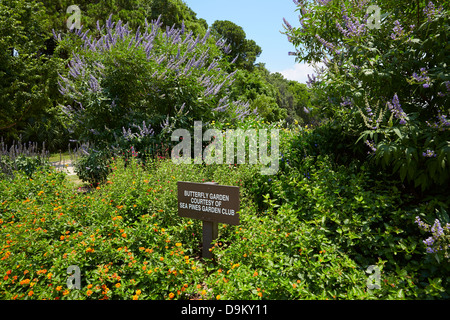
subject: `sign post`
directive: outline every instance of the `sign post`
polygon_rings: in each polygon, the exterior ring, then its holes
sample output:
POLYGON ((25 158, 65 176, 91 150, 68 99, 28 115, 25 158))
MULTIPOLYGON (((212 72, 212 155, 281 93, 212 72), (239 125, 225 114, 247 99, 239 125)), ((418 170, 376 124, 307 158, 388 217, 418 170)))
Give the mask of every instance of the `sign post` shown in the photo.
POLYGON ((240 208, 239 187, 231 186, 223 186, 211 182, 203 183, 196 183, 184 182, 178 181, 178 212, 179 216, 202 220, 203 226, 203 241, 202 256, 209 259, 213 257, 210 251, 212 242, 218 237, 218 223, 224 223, 232 225, 239 225, 239 216, 238 212, 240 208))

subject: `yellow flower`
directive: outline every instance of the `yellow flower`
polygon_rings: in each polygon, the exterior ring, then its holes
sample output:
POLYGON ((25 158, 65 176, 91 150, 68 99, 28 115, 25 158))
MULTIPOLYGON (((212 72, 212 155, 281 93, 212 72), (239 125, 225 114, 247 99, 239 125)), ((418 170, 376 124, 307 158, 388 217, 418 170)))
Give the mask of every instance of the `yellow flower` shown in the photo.
POLYGON ((173 299, 175 295, 174 293, 170 292, 169 295, 169 299, 173 299))
POLYGON ((178 247, 183 246, 181 245, 183 244, 179 243, 174 244, 178 247))
POLYGON ((86 287, 89 289, 93 287, 92 286, 94 285, 90 284, 86 287))
POLYGON ((136 295, 140 295, 141 294, 141 290, 139 289, 137 290, 136 291, 136 295))
POLYGON ((56 291, 60 291, 62 288, 62 286, 57 286, 56 289, 56 291))
POLYGON ((115 286, 116 288, 120 288, 121 286, 120 282, 119 284, 118 282, 115 286))
POLYGON ((133 295, 132 299, 134 300, 138 300, 139 296, 137 295, 133 295))
POLYGON ((219 294, 218 296, 217 294, 216 299, 219 300, 221 296, 219 294))

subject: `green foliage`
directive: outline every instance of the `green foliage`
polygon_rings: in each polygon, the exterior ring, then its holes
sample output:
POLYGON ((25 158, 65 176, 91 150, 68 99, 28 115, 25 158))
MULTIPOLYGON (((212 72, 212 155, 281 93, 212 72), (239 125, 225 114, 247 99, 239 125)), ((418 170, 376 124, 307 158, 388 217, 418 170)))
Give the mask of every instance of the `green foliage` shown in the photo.
POLYGON ((262 52, 261 48, 256 43, 254 40, 246 39, 246 35, 243 28, 228 20, 216 20, 211 27, 212 33, 219 39, 224 39, 229 46, 230 51, 227 55, 229 62, 235 60, 234 64, 235 68, 248 70, 249 71, 253 71, 255 60, 259 57, 262 52))
POLYGON ((48 160, 39 156, 31 156, 20 155, 12 159, 10 157, 4 156, 0 157, 0 167, 2 170, 0 172, 5 174, 10 175, 14 173, 14 171, 20 171, 24 173, 28 178, 32 178, 33 174, 38 170, 46 168, 48 169, 49 165, 48 160))
POLYGON ((91 149, 89 154, 84 156, 79 157, 75 163, 75 171, 79 178, 83 181, 88 182, 93 185, 97 185, 105 181, 107 177, 110 172, 109 164, 111 163, 110 157, 110 153, 105 150, 96 151, 93 149, 91 149))
POLYGON ((419 3, 382 1, 377 3, 381 10, 381 24, 379 29, 368 29, 366 7, 347 1, 333 1, 325 4, 300 1, 299 7, 302 27, 294 28, 286 26, 286 32, 297 49, 297 61, 322 62, 325 66, 310 83, 321 106, 321 112, 344 128, 343 134, 356 142, 369 145, 373 152, 366 147, 365 153, 374 154, 380 169, 389 169, 411 188, 419 188, 423 191, 438 188, 448 183, 449 136, 448 107, 450 77, 448 64, 449 56, 447 35, 450 30, 448 4, 419 3))
POLYGON ((289 123, 293 123, 296 119, 301 124, 311 123, 314 118, 311 102, 310 94, 305 85, 294 81, 290 81, 284 78, 281 74, 277 73, 272 74, 265 68, 264 64, 258 64, 252 72, 245 70, 237 70, 235 75, 233 84, 230 88, 230 97, 236 100, 251 101, 252 110, 257 109, 259 115, 262 119, 274 122, 281 120, 285 120, 289 123))
MULTIPOLYGON (((4 299, 191 299, 200 297, 206 299, 415 299, 448 297, 448 261, 437 261, 425 252, 414 218, 418 213, 432 217, 434 208, 442 202, 411 206, 410 199, 401 196, 395 187, 373 181, 364 169, 359 172, 350 167, 334 167, 326 157, 319 155, 315 161, 310 156, 295 164, 291 163, 291 154, 283 154, 282 170, 274 177, 261 176, 257 166, 241 165, 215 165, 207 166, 175 165, 169 161, 148 161, 145 167, 134 158, 115 158, 110 167, 111 171, 106 182, 86 194, 73 192, 63 173, 38 171, 31 181, 25 175, 17 174, 13 183, 0 179, 0 225, 9 245, 0 248, 1 293, 4 299), (196 259, 200 253, 201 221, 177 217, 176 181, 206 182, 213 181, 226 185, 238 185, 241 191, 241 226, 220 225, 218 238, 213 246, 214 262, 196 259), (68 265, 77 265, 81 268, 82 290, 67 290, 67 270, 68 265), (376 265, 380 271, 380 289, 367 290, 368 265, 376 265), (253 199, 257 185, 267 184, 267 193, 256 195, 264 199, 265 209, 259 209, 253 199)), ((283 151, 289 149, 289 141, 299 132, 283 130, 283 151)))
MULTIPOLYGON (((208 27, 206 23, 203 19, 197 19, 196 14, 182 0, 153 0, 149 1, 141 0, 126 0, 98 1, 80 0, 75 4, 81 9, 81 23, 84 29, 95 29, 97 21, 104 22, 112 13, 117 20, 128 22, 130 27, 134 29, 143 24, 145 20, 157 19, 160 15, 164 25, 172 27, 174 25, 180 29, 183 20, 187 30, 191 30, 196 34, 204 34, 208 27)), ((67 30, 67 20, 72 13, 66 13, 67 8, 74 3, 69 0, 42 0, 51 24, 51 29, 61 32, 67 30)))
MULTIPOLYGON (((119 21, 115 27, 111 16, 101 34, 102 39, 94 44, 80 33, 84 47, 73 55, 67 77, 61 76, 60 89, 70 100, 71 105, 65 107, 72 128, 79 140, 93 142, 101 149, 117 146, 123 150, 130 146, 147 148, 154 142, 161 143, 174 128, 192 126, 194 119, 203 121, 229 119, 246 111, 240 104, 228 100, 225 88, 227 84, 231 83, 233 74, 222 72, 225 62, 220 60, 222 47, 208 41, 208 36, 194 38, 192 32, 172 28, 164 31, 160 22, 155 21, 132 34, 130 30, 119 21)), ((72 42, 72 38, 66 38, 61 43, 72 42)), ((148 152, 140 148, 139 152, 148 152)))
MULTIPOLYGON (((36 125, 36 121, 43 121, 51 124, 50 127, 59 128, 58 134, 62 139, 66 134, 64 127, 55 112, 54 106, 61 100, 57 91, 57 71, 62 65, 60 60, 49 56, 47 50, 47 40, 50 36, 47 18, 42 4, 31 1, 14 0, 0 3, 0 10, 0 133, 8 143, 18 139, 20 134, 26 135, 29 140, 43 143, 47 137, 40 136, 35 132, 31 132, 29 128, 36 125), (16 55, 12 54, 15 49, 16 55)), ((53 150, 67 145, 68 140, 64 139, 59 143, 52 143, 49 147, 53 150)))

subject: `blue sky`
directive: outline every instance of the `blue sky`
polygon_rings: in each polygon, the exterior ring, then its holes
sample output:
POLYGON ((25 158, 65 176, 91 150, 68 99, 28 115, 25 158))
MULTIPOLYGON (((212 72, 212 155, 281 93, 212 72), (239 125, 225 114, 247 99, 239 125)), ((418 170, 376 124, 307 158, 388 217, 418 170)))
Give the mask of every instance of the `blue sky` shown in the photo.
POLYGON ((255 41, 262 49, 262 54, 256 61, 266 63, 266 68, 271 72, 281 72, 288 80, 294 80, 305 83, 307 79, 307 74, 313 74, 313 69, 309 66, 295 62, 295 57, 287 55, 289 51, 295 51, 294 47, 280 31, 284 31, 283 24, 283 16, 294 27, 299 25, 296 7, 292 0, 183 0, 193 11, 197 13, 197 18, 202 18, 206 20, 210 26, 217 20, 229 20, 242 27, 246 34, 247 38, 255 41))

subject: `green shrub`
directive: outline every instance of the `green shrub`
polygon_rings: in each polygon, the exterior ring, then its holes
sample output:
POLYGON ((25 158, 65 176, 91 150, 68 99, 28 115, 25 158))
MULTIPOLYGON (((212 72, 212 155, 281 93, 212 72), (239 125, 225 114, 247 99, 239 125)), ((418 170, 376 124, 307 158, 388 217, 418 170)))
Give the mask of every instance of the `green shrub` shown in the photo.
POLYGON ((89 182, 90 184, 97 185, 105 181, 107 177, 110 172, 110 158, 111 154, 109 152, 101 150, 99 151, 95 151, 91 149, 90 154, 82 156, 77 159, 75 163, 75 171, 78 176, 82 181, 89 182))

